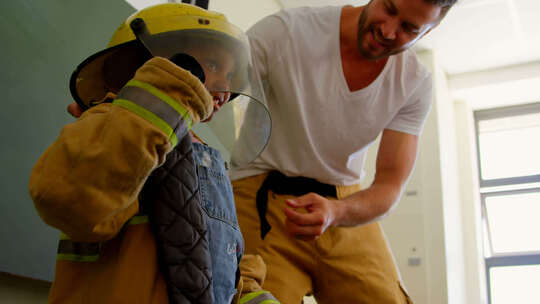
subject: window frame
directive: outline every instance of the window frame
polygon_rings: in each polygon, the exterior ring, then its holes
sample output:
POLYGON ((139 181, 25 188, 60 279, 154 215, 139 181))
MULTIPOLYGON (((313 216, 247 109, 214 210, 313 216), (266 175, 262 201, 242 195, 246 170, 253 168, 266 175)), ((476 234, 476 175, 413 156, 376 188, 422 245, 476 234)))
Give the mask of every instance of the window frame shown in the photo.
POLYGON ((515 266, 540 265, 540 251, 494 253, 493 249, 491 232, 488 221, 487 215, 486 198, 493 196, 499 196, 522 193, 540 193, 540 174, 492 179, 484 179, 482 175, 479 125, 480 121, 485 120, 517 116, 528 114, 540 113, 540 102, 535 103, 473 111, 475 130, 477 165, 480 191, 481 211, 483 230, 482 234, 483 242, 483 257, 485 264, 485 273, 487 286, 488 303, 492 303, 490 272, 492 268, 498 267, 515 266))
POLYGON ((533 183, 540 182, 540 174, 505 178, 491 179, 484 179, 482 175, 480 146, 479 135, 479 123, 481 120, 485 120, 516 116, 527 114, 540 113, 540 102, 537 103, 513 106, 489 109, 474 111, 475 133, 478 171, 480 180, 480 188, 484 188, 520 184, 533 183))

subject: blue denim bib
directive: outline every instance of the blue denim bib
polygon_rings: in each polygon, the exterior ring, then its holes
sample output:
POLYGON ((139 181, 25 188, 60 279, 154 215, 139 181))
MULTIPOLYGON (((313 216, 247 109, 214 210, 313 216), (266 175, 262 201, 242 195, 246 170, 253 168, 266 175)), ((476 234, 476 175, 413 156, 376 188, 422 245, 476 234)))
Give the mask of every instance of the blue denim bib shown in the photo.
POLYGON ((238 223, 231 184, 226 172, 225 166, 220 154, 217 150, 198 143, 193 143, 194 156, 200 188, 200 201, 205 214, 209 235, 209 242, 212 265, 212 273, 213 281, 212 286, 216 304, 231 303, 232 299, 236 292, 236 274, 239 262, 243 253, 243 238, 238 223))

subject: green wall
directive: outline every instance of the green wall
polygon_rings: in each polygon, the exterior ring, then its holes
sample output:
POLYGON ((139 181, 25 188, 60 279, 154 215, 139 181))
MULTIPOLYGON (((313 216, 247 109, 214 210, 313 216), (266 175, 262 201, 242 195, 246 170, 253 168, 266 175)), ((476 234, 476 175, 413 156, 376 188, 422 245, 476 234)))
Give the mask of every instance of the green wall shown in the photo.
POLYGON ((72 101, 68 88, 69 77, 78 63, 91 54, 102 49, 118 25, 135 10, 122 0, 95 0, 91 1, 71 0, 17 0, 19 1, 0 1, 0 86, 2 94, 2 108, 0 112, 1 138, 0 160, 1 164, 0 195, 0 271, 43 280, 51 281, 53 277, 58 231, 46 226, 38 216, 28 195, 28 180, 31 169, 39 156, 57 136, 62 126, 74 120, 66 112, 66 106, 72 101))

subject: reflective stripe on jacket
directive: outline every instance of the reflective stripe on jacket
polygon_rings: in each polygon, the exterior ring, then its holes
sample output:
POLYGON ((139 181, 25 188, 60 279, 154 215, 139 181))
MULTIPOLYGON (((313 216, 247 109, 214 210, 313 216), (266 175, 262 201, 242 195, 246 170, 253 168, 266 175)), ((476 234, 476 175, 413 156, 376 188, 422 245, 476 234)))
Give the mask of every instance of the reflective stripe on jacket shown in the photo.
POLYGON ((249 293, 245 295, 239 300, 238 304, 278 304, 280 303, 272 294, 267 291, 262 290, 255 292, 249 293))
MULTIPOLYGON (((57 253, 57 260, 71 261, 78 262, 94 262, 98 260, 102 243, 96 242, 92 243, 82 242, 77 242, 73 241, 65 234, 61 232, 57 253)), ((144 224, 149 222, 148 216, 144 215, 138 215, 131 218, 127 223, 127 225, 131 225, 144 224)))

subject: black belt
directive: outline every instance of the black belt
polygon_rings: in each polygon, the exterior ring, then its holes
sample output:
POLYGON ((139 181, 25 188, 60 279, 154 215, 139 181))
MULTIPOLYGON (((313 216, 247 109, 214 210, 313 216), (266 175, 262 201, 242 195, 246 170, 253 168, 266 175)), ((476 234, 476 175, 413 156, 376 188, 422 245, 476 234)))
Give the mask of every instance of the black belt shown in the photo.
POLYGON ((313 192, 325 197, 337 197, 336 191, 336 187, 332 185, 321 183, 313 179, 304 177, 288 177, 277 171, 271 171, 263 182, 256 195, 256 203, 261 225, 261 238, 262 240, 271 229, 270 225, 266 218, 267 207, 268 203, 268 191, 271 191, 277 194, 285 194, 299 196, 313 192))

